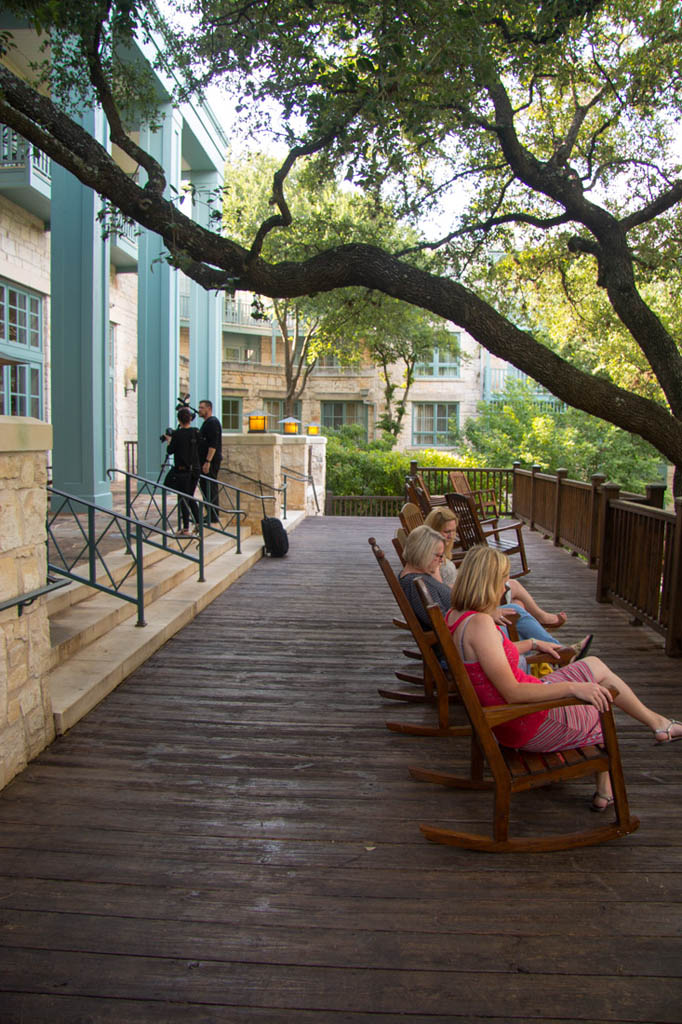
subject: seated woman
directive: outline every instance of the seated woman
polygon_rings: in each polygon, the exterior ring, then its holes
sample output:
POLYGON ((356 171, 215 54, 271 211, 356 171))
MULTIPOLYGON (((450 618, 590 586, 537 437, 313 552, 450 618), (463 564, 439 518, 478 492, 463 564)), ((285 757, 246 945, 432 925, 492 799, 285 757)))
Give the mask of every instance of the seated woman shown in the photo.
MULTIPOLYGON (((446 548, 442 535, 425 524, 412 530, 408 536, 402 553, 406 563, 399 577, 401 585, 410 603, 421 622, 428 626, 429 620, 415 587, 415 580, 423 577, 432 596, 437 600, 445 615, 451 607, 451 588, 442 577, 441 570, 446 548)), ((561 661, 585 656, 591 642, 591 634, 578 643, 563 648, 530 612, 520 604, 510 604, 498 608, 494 611, 495 620, 503 627, 509 624, 504 615, 512 611, 518 614, 516 626, 519 637, 523 639, 532 637, 545 641, 553 647, 549 661, 561 661)))
MULTIPOLYGON (((524 586, 514 579, 508 579, 506 583, 505 598, 502 603, 520 614, 527 610, 535 621, 535 630, 527 635, 534 635, 540 639, 553 640, 546 629, 559 629, 567 620, 566 612, 562 611, 554 614, 546 612, 538 605, 524 586)), ((445 556, 439 568, 443 582, 453 586, 455 581, 457 570, 452 560, 452 548, 457 535, 457 516, 452 510, 445 506, 435 508, 427 515, 424 522, 441 534, 445 542, 445 556)), ((502 626, 504 618, 504 609, 500 608, 496 619, 502 626)), ((521 625, 521 631, 518 635, 525 635, 525 626, 521 625)))
MULTIPOLYGON (((509 571, 509 561, 506 555, 488 547, 479 546, 469 550, 459 568, 452 594, 452 607, 445 618, 455 644, 482 705, 544 701, 548 696, 545 685, 552 686, 551 698, 576 697, 590 703, 532 713, 493 729, 500 742, 516 749, 545 753, 599 743, 602 739, 599 711, 605 710, 611 702, 651 730, 657 743, 666 743, 682 738, 682 723, 652 711, 640 701, 629 686, 599 659, 591 656, 561 668, 539 680, 519 669, 519 654, 526 654, 534 647, 544 652, 549 646, 544 642, 528 639, 512 644, 501 632, 491 617, 499 602, 509 571), (614 699, 606 686, 614 686, 619 692, 614 699)), ((591 808, 601 813, 613 802, 609 773, 598 773, 591 808)))

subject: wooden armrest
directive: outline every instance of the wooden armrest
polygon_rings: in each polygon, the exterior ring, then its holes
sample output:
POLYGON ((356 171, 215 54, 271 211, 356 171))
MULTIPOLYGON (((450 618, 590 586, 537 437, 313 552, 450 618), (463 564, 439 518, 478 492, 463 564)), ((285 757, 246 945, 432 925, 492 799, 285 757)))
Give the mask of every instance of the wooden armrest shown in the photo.
POLYGON ((517 531, 517 533, 523 528, 523 524, 515 521, 507 525, 502 526, 498 527, 486 532, 486 536, 497 535, 502 532, 513 530, 517 531))
MULTIPOLYGON (((496 705, 481 708, 489 725, 493 727, 540 710, 549 710, 559 707, 581 705, 587 705, 591 703, 575 697, 569 697, 552 700, 519 704, 496 705)), ((611 686, 607 687, 614 697, 618 694, 617 688, 611 686)))

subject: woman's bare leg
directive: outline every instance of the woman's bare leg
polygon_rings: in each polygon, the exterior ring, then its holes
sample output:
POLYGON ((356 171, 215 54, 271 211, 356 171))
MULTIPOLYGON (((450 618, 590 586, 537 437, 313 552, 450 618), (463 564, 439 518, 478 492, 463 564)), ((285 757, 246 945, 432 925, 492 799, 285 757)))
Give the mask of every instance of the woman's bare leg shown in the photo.
MULTIPOLYGON (((637 697, 632 688, 606 666, 600 659, 593 656, 589 656, 584 659, 585 665, 589 667, 595 681, 605 686, 611 685, 618 690, 618 694, 614 699, 614 704, 633 718, 650 728, 654 733, 666 731, 671 722, 670 718, 662 715, 650 709, 637 697)), ((671 728, 670 739, 682 735, 682 724, 676 723, 671 728)))
POLYGON ((510 579, 508 582, 510 586, 510 599, 514 602, 520 603, 544 626, 556 629, 566 621, 567 616, 565 612, 553 613, 547 612, 540 607, 523 585, 519 583, 517 579, 510 579))

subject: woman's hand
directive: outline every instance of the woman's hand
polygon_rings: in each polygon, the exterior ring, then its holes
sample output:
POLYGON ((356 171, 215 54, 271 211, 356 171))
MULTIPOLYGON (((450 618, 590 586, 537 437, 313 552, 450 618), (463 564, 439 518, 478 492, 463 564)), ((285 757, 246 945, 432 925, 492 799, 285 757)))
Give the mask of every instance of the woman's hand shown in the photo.
POLYGON ((531 652, 534 648, 539 653, 546 654, 554 661, 559 662, 560 660, 559 650, 561 649, 561 645, 553 642, 539 640, 535 640, 531 649, 531 652))
POLYGON ((507 627, 518 618, 518 614, 513 608, 497 607, 491 614, 494 622, 498 625, 503 627, 507 627))
POLYGON ((609 690, 597 683, 576 681, 571 683, 571 694, 579 699, 590 702, 601 712, 606 711, 609 707, 613 700, 613 696, 609 690))

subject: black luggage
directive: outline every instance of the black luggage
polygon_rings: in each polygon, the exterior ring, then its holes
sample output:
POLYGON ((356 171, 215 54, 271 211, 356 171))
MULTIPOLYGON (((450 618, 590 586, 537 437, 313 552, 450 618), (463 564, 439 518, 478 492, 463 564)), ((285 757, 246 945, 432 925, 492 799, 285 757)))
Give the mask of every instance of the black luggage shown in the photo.
POLYGON ((282 522, 278 518, 265 516, 261 521, 262 532, 264 541, 264 553, 274 557, 282 557, 287 554, 289 546, 288 536, 282 522))

